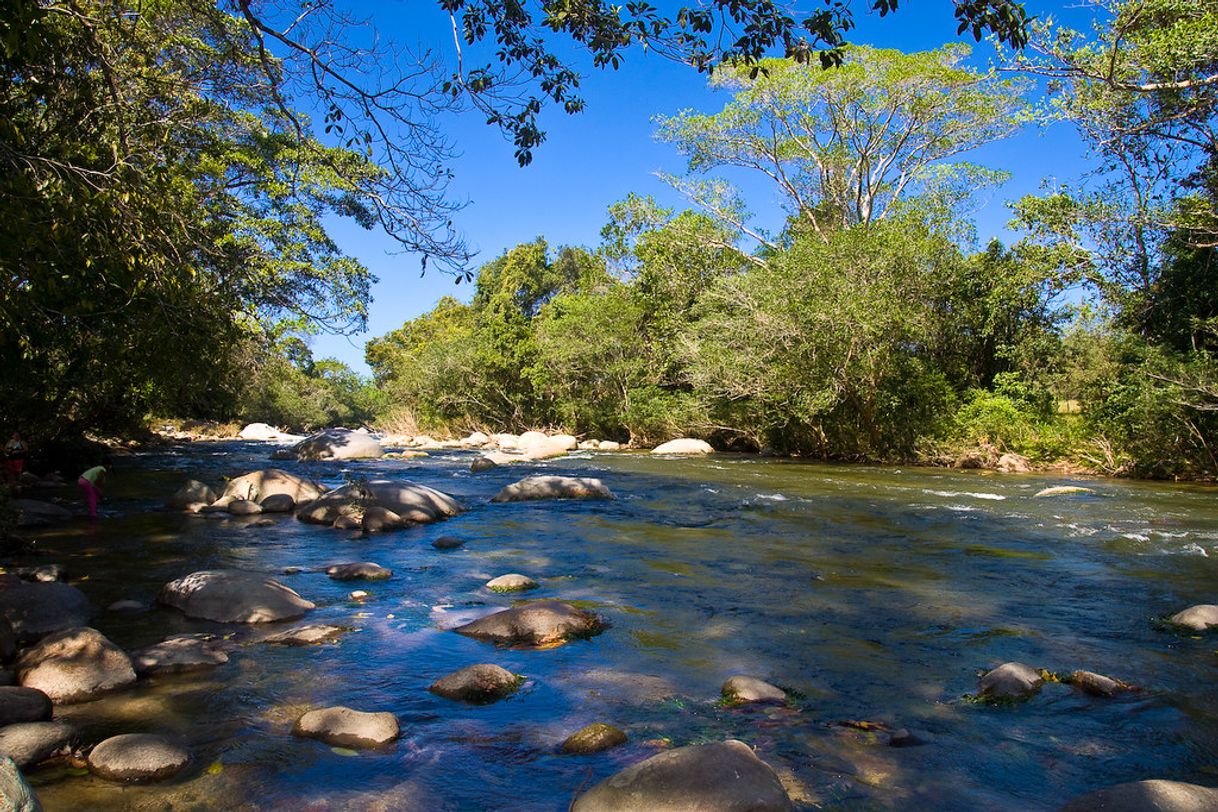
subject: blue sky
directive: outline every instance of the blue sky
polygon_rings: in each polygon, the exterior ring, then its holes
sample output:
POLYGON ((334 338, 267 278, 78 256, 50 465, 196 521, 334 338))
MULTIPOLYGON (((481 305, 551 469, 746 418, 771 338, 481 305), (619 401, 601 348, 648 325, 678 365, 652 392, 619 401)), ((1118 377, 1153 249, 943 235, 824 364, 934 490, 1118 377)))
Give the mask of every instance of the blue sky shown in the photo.
MULTIPOLYGON (((654 141, 652 117, 689 107, 710 112, 721 108, 728 96, 708 90, 705 77, 686 67, 634 51, 618 71, 600 71, 587 66, 582 90, 589 107, 575 117, 555 112, 543 120, 548 136, 529 167, 518 167, 510 144, 477 114, 460 115, 445 122, 458 151, 452 195, 468 203, 455 221, 477 253, 475 267, 517 244, 543 235, 551 245, 597 246, 608 207, 631 192, 653 196, 664 205, 685 208, 685 200, 655 176, 657 171, 679 174, 685 166, 672 146, 654 141)), ((428 310, 445 294, 467 299, 471 289, 432 269, 421 277, 418 257, 396 253, 393 240, 345 222, 334 222, 332 232, 341 249, 363 262, 379 280, 374 286, 367 333, 353 336, 318 335, 310 340, 315 357, 335 357, 366 375, 363 343, 428 310)), ((1009 240, 1007 202, 1038 190, 1046 178, 1068 183, 1078 180, 1087 167, 1085 149, 1067 124, 1031 129, 967 155, 971 161, 1010 172, 1013 177, 976 212, 980 240, 996 236, 1009 240)), ((957 39, 950 0, 905 0, 898 12, 886 18, 860 13, 852 42, 908 51, 927 50, 957 39)), ((422 44, 448 59, 454 54, 448 20, 434 0, 353 3, 357 13, 369 17, 383 36, 410 44, 422 44)), ((763 185, 745 188, 761 225, 777 229, 781 222, 776 195, 763 185)), ((1075 27, 1087 24, 1076 6, 1032 0, 1024 4, 1036 16, 1069 14, 1075 27)), ((985 64, 992 52, 983 42, 974 46, 974 62, 985 64)))

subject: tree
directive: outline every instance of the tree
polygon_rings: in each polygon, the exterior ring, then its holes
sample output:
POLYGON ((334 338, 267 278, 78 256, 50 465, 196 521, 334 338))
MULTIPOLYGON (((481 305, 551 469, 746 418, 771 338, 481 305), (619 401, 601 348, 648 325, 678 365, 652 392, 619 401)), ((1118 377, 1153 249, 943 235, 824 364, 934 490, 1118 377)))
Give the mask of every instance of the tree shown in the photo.
MULTIPOLYGON (((1001 177, 973 165, 947 162, 976 147, 1010 135, 1024 120, 1023 84, 961 66, 969 51, 966 46, 946 46, 935 51, 911 54, 861 47, 845 48, 842 67, 829 72, 791 61, 765 60, 759 73, 747 67, 717 71, 711 83, 734 92, 734 98, 719 113, 707 115, 688 110, 659 120, 659 137, 674 144, 688 158, 690 175, 702 175, 727 167, 738 167, 762 174, 777 186, 796 225, 826 240, 830 231, 885 218, 911 195, 931 195, 943 206, 959 200, 961 187, 971 190, 1001 177)), ((722 181, 708 181, 669 179, 702 206, 771 249, 779 245, 773 237, 747 226, 747 214, 737 195, 722 181)))

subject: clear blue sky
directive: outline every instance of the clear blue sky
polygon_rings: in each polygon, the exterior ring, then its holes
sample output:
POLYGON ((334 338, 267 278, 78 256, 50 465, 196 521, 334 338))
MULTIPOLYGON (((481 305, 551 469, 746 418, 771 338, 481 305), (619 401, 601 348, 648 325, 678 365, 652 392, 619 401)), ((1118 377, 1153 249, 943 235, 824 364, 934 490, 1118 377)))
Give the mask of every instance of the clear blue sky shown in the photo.
MULTIPOLYGON (((555 112, 543 120, 548 138, 525 169, 517 165, 510 145, 476 113, 450 119, 447 126, 460 154, 454 163, 453 197, 469 202, 456 221, 477 254, 475 267, 517 244, 543 235, 551 245, 597 246, 608 206, 632 192, 653 196, 666 206, 686 207, 684 199, 654 175, 658 171, 679 174, 685 166, 673 147, 654 141, 652 117, 689 107, 706 111, 718 111, 728 97, 707 90, 705 77, 686 67, 640 52, 631 52, 621 70, 601 72, 587 65, 582 89, 589 108, 574 117, 555 112)), ((394 253, 396 244, 386 236, 337 221, 332 231, 340 247, 369 267, 379 281, 374 286, 367 333, 348 337, 323 335, 310 340, 315 357, 335 357, 366 375, 363 343, 430 309, 442 295, 468 299, 469 285, 455 285, 452 277, 430 270, 421 278, 418 257, 394 253)), ((1046 177, 1066 183, 1077 180, 1086 167, 1085 149, 1068 125, 1057 125, 1044 131, 1034 128, 967 156, 972 161, 1011 172, 1012 178, 976 214, 980 239, 1012 237, 1004 228, 1009 216, 1005 203, 1038 190, 1046 177)), ((927 50, 957 39, 950 0, 905 0, 898 12, 886 18, 860 13, 851 41, 907 51, 927 50)), ((434 0, 365 1, 351 4, 387 37, 413 45, 420 43, 449 60, 454 53, 448 19, 434 0)), ((748 190, 750 207, 775 231, 780 224, 776 196, 760 184, 748 190)), ((1061 3, 1030 0, 1024 4, 1036 16, 1065 15, 1076 28, 1086 26, 1084 12, 1061 3)), ((991 56, 989 45, 974 45, 974 60, 983 65, 991 56)))

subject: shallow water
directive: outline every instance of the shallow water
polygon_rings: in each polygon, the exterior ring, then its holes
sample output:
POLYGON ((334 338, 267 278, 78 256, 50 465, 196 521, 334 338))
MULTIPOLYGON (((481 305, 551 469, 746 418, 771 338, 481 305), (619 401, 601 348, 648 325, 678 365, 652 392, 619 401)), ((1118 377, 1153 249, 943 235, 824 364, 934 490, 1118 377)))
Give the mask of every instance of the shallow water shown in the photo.
POLYGON ((472 509, 447 522, 374 537, 324 529, 279 516, 272 527, 253 527, 251 519, 193 517, 161 510, 160 505, 188 476, 213 482, 269 465, 267 445, 223 442, 124 459, 100 523, 82 520, 38 534, 38 558, 13 563, 61 563, 98 607, 133 598, 150 608, 137 614, 100 611, 93 624, 125 648, 148 645, 180 631, 232 635, 231 662, 209 672, 144 680, 132 691, 56 710, 94 742, 120 732, 163 732, 192 748, 196 758, 188 772, 168 784, 126 788, 50 766, 28 773, 46 809, 564 810, 580 789, 667 747, 739 737, 780 772, 793 797, 806 809, 1051 809, 1077 794, 1111 783, 1153 777, 1218 784, 1218 695, 1214 695, 1215 640, 1169 632, 1157 620, 1191 604, 1218 602, 1218 505, 1210 488, 1111 481, 1082 482, 1096 494, 1034 499, 1037 489, 1074 480, 938 470, 824 466, 730 455, 701 459, 656 459, 640 454, 588 454, 470 475, 470 452, 442 452, 415 462, 276 464, 336 486, 349 476, 410 478, 455 495, 472 509), (151 605, 163 583, 200 568, 237 567, 275 573, 345 561, 374 561, 395 571, 389 581, 338 583, 315 571, 276 577, 319 605, 306 619, 352 627, 338 644, 287 649, 257 642, 276 629, 197 622, 151 605), (526 598, 563 598, 595 610, 613 625, 603 635, 550 650, 504 650, 445 630, 517 599, 485 590, 485 580, 509 572, 525 573, 542 584, 526 598), (1142 691, 1102 701, 1053 683, 1026 704, 997 708, 968 701, 980 671, 1010 659, 1064 673, 1081 667, 1142 686, 1142 691), (392 747, 352 755, 288 733, 302 711, 325 704, 396 713, 404 734, 392 747), (494 662, 529 678, 517 695, 493 705, 469 706, 438 698, 425 689, 438 677, 474 662, 494 662), (538 472, 601 477, 619 497, 613 502, 488 503, 500 486, 538 472), (788 689, 788 707, 723 709, 716 702, 723 679, 738 672, 759 676, 788 689), (629 744, 595 756, 560 756, 556 746, 570 733, 596 720, 626 729, 629 744), (859 719, 916 731, 931 743, 911 748, 885 747, 880 737, 836 724, 859 719), (466 540, 461 550, 438 552, 429 543, 443 534, 466 540), (373 595, 362 605, 346 598, 357 587, 373 595))

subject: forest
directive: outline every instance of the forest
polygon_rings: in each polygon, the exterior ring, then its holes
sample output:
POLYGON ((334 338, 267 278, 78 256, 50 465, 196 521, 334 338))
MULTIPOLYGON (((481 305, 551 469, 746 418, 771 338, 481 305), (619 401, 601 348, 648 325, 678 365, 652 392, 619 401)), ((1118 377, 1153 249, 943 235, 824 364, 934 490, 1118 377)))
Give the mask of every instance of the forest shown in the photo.
POLYGON ((816 17, 820 59, 790 38, 791 19, 740 21, 755 39, 712 54, 695 35, 707 21, 663 21, 631 3, 634 20, 565 17, 543 2, 543 18, 493 19, 499 3, 443 3, 471 46, 490 35, 527 77, 515 88, 481 67, 445 79, 432 64, 402 61, 383 88, 358 87, 344 70, 372 56, 341 40, 310 48, 309 35, 331 36, 336 19, 284 28, 292 6, 171 0, 153 3, 17 1, 0 25, 0 357, 5 424, 46 442, 82 435, 129 435, 166 417, 273 423, 295 430, 357 424, 438 434, 547 428, 646 447, 680 435, 705 438, 718 448, 828 460, 952 464, 1015 452, 1040 465, 1063 464, 1112 475, 1213 480, 1218 469, 1218 0, 1104 0, 1096 30, 1075 32, 1047 20, 1010 19, 1011 4, 984 3, 960 24, 995 33, 995 67, 980 69, 963 43, 911 54, 847 43, 848 20, 816 17), (571 69, 522 33, 534 25, 568 37, 600 67, 647 37, 685 48, 725 101, 719 111, 655 111, 656 136, 687 160, 687 173, 665 179, 691 202, 681 211, 636 194, 609 207, 599 245, 550 245, 544 235, 520 234, 518 246, 474 268, 445 193, 446 142, 433 114, 453 105, 481 111, 515 143, 521 164, 545 141, 535 118, 544 105, 581 110, 571 69), (365 326, 372 275, 340 250, 326 228, 335 216, 390 232, 441 272, 472 284, 368 345, 369 380, 334 359, 314 359, 307 338, 319 329, 358 332, 365 326), (1018 241, 980 243, 970 213, 1006 173, 970 162, 970 151, 1044 121, 1071 123, 1089 147, 1094 168, 1083 184, 1054 186, 1009 204, 1018 241), (778 232, 757 225, 733 179, 754 174, 783 201, 786 221, 778 232))

